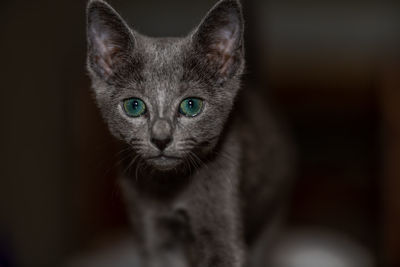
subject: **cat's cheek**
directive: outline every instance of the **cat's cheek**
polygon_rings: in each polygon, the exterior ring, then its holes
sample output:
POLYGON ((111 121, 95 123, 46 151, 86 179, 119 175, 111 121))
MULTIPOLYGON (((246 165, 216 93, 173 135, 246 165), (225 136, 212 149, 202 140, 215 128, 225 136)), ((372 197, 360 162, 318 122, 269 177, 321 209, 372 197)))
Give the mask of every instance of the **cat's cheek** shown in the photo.
POLYGON ((116 117, 118 117, 118 119, 115 123, 114 129, 115 127, 119 133, 119 139, 128 143, 133 139, 131 138, 138 138, 142 139, 141 137, 146 134, 145 131, 148 127, 147 126, 147 120, 146 116, 135 117, 131 117, 127 116, 120 105, 118 105, 116 117))

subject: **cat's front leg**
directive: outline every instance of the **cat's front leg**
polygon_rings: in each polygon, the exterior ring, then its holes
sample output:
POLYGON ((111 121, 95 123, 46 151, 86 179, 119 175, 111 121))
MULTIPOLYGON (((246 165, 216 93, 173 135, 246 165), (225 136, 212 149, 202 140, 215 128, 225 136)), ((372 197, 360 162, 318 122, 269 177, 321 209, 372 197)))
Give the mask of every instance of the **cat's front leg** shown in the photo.
POLYGON ((145 236, 143 245, 144 251, 144 261, 146 267, 188 267, 187 258, 185 254, 185 244, 188 240, 188 237, 186 229, 185 218, 182 217, 179 211, 171 210, 167 212, 154 211, 148 210, 143 218, 144 222, 143 234, 145 236))
POLYGON ((202 184, 195 186, 193 193, 190 193, 190 199, 187 203, 187 218, 190 231, 192 237, 192 241, 189 247, 189 259, 191 267, 242 267, 244 262, 244 255, 242 235, 240 231, 241 224, 235 182, 222 179, 220 175, 216 184, 211 177, 210 179, 203 177, 200 179, 202 184))
POLYGON ((213 207, 208 208, 215 208, 213 216, 208 216, 201 212, 198 213, 191 217, 191 225, 193 237, 193 242, 190 251, 190 257, 191 266, 196 267, 239 267, 243 266, 244 259, 243 246, 242 240, 239 238, 240 234, 234 218, 227 211, 219 210, 218 204, 213 207))

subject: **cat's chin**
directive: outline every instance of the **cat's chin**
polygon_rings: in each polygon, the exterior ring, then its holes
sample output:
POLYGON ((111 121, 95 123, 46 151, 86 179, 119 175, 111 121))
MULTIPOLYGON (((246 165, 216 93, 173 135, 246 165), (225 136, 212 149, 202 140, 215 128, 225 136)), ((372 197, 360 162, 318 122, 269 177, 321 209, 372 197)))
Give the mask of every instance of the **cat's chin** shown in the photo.
POLYGON ((158 156, 159 157, 155 157, 147 159, 147 162, 153 167, 158 170, 163 171, 168 171, 173 169, 177 167, 181 164, 182 160, 181 159, 176 157, 158 156))

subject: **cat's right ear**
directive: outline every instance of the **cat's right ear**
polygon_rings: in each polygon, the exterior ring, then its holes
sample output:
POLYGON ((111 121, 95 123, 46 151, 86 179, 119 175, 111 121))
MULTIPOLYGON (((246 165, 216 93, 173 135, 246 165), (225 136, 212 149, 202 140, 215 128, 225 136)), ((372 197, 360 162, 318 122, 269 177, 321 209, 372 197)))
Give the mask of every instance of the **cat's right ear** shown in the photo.
POLYGON ((88 3, 87 10, 87 30, 88 52, 88 68, 102 79, 107 80, 116 73, 120 69, 130 61, 135 44, 135 39, 131 31, 125 22, 113 8, 105 2, 100 0, 93 0, 88 3))

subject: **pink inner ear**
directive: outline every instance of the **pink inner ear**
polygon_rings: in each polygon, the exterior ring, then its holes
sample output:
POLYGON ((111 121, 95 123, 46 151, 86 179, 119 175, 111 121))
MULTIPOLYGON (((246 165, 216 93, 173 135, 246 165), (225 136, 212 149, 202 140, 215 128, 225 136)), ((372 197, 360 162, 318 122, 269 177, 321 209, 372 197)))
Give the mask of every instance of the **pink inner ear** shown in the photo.
POLYGON ((234 48, 235 43, 237 40, 237 27, 234 27, 234 25, 230 25, 230 27, 225 28, 221 30, 218 34, 220 40, 221 41, 216 44, 216 48, 221 51, 222 54, 231 53, 234 48))
POLYGON ((215 41, 210 44, 211 52, 206 56, 211 60, 215 62, 219 65, 221 74, 226 74, 230 66, 233 62, 234 51, 236 47, 239 36, 239 28, 238 24, 234 21, 230 22, 222 28, 217 31, 214 36, 215 41))
POLYGON ((94 41, 94 45, 97 51, 97 55, 96 55, 95 59, 97 63, 101 68, 104 74, 109 76, 113 74, 113 58, 118 51, 119 51, 120 47, 112 43, 110 36, 106 33, 102 33, 98 34, 95 30, 93 36, 95 36, 94 41))

